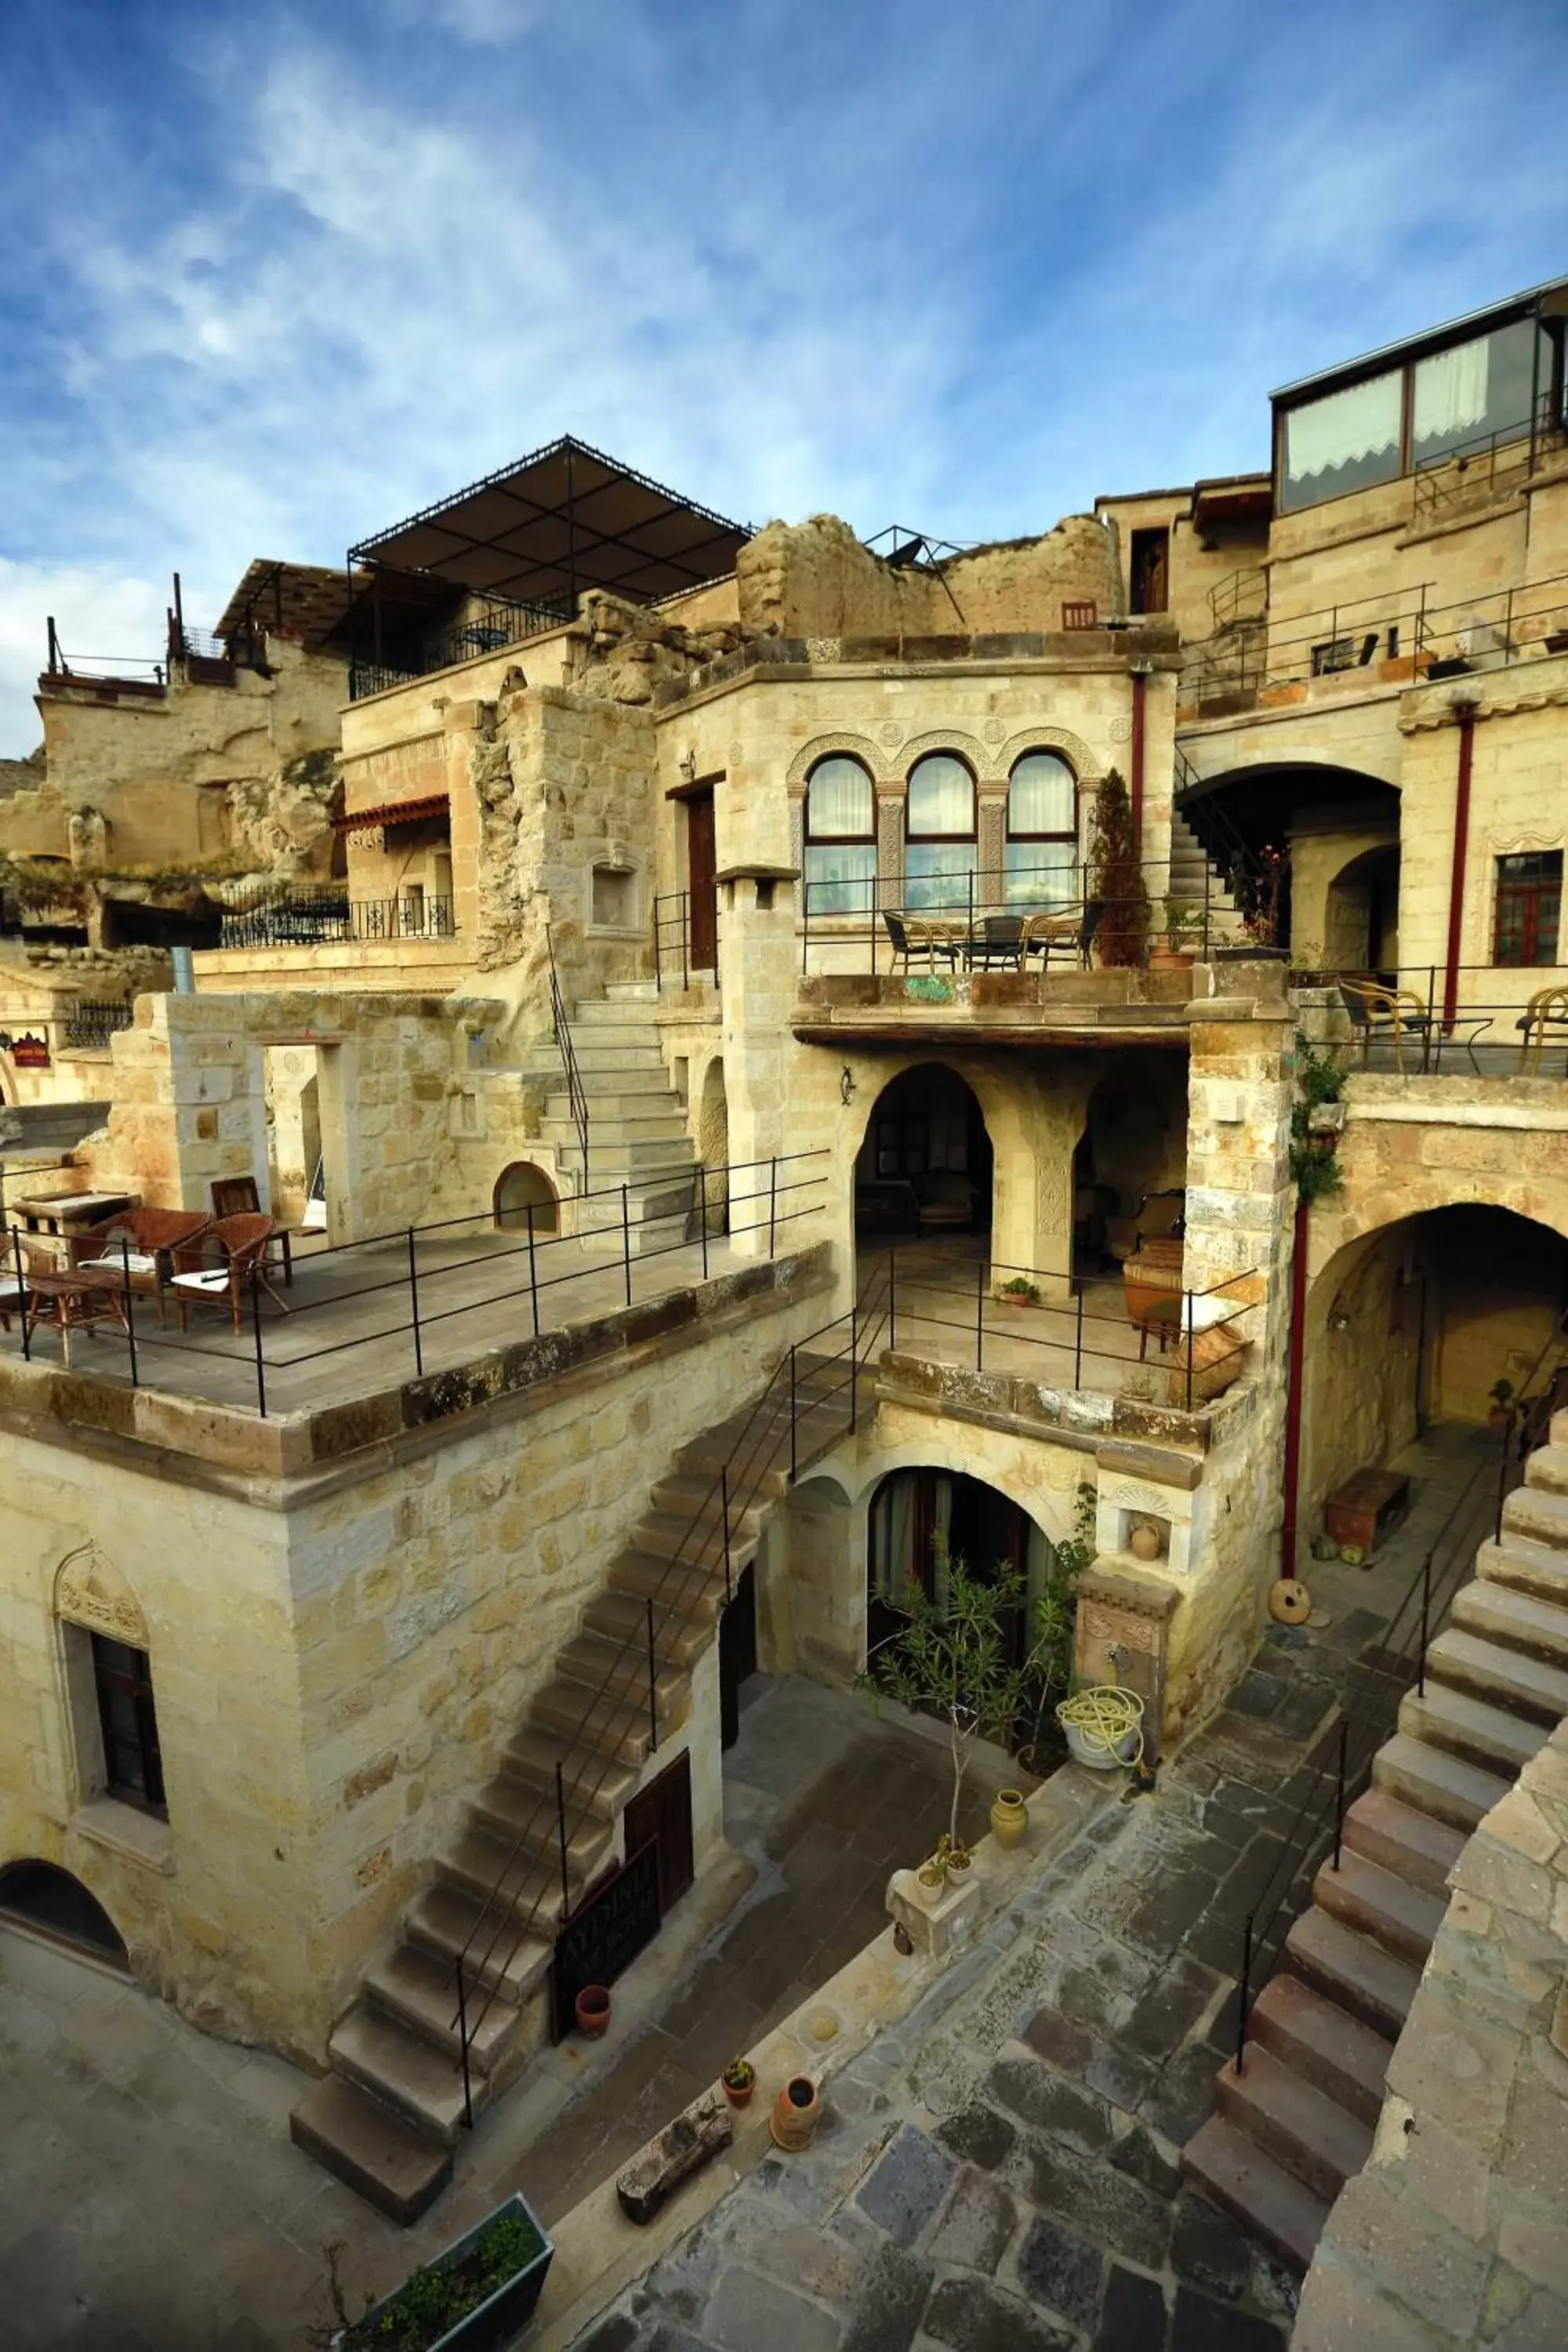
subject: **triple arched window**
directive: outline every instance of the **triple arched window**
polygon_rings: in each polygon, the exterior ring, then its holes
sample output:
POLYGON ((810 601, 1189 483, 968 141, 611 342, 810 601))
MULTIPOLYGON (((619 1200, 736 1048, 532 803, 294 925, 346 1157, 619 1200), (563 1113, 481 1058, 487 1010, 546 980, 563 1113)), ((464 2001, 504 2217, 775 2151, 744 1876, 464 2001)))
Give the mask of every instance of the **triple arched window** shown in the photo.
MULTIPOLYGON (((910 910, 961 910, 1001 904, 1019 914, 1069 904, 1083 897, 1079 863, 1078 784, 1073 770, 1060 753, 1041 750, 1026 752, 1014 763, 1008 782, 1003 874, 981 870, 976 780, 967 762, 953 752, 936 751, 919 759, 910 771, 906 784, 903 903, 910 910)), ((860 761, 845 753, 818 759, 807 775, 805 816, 805 876, 808 915, 876 915, 879 907, 876 799, 871 774, 860 761)))

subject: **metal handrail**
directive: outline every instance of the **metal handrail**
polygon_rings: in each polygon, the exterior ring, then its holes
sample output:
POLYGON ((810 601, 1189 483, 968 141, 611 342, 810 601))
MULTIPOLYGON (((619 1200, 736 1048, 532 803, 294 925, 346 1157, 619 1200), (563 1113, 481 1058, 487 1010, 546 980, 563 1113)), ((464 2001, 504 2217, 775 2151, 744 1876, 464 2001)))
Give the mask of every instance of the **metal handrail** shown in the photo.
MULTIPOLYGON (((873 1280, 868 1298, 789 1347, 761 1391, 719 1469, 689 1519, 645 1608, 650 1754, 658 1748, 658 1640, 679 1609, 693 1580, 710 1574, 709 1551, 716 1545, 724 1568, 726 1604, 732 1596, 731 1553, 734 1528, 784 1461, 787 1438, 773 1421, 773 1409, 788 1396, 787 1452, 790 1480, 799 1475, 801 1423, 837 1395, 849 1394, 849 1432, 857 1428, 858 1369, 879 1351, 884 1325, 891 1331, 896 1309, 890 1270, 885 1286, 873 1280), (848 1369, 834 1388, 816 1393, 801 1408, 801 1358, 812 1350, 807 1377, 848 1357, 848 1369), (816 1344, 847 1327, 847 1343, 823 1358, 816 1344)), ((561 1927, 571 1914, 570 1851, 573 1839, 588 1821, 613 1759, 606 1757, 569 1823, 563 1767, 564 1754, 581 1741, 595 1709, 615 1695, 624 1672, 618 1661, 589 1696, 557 1760, 554 1797, 542 1793, 510 1846, 453 1969, 455 2008, 449 2029, 458 2036, 466 2124, 472 2124, 470 2051, 512 1962, 535 1927, 547 1898, 542 1890, 533 1898, 498 1962, 514 1898, 502 1892, 526 1848, 534 1843, 554 1804, 561 1878, 561 1927), (476 1957, 476 1949, 493 1914, 495 1925, 476 1957), (475 1988, 483 1997, 471 2006, 475 1988)))
POLYGON ((1501 1540, 1510 1460, 1525 1457, 1533 1423, 1531 1411, 1542 1401, 1528 1394, 1553 1349, 1568 1344, 1567 1310, 1557 1318, 1508 1410, 1495 1464, 1486 1454, 1475 1465, 1388 1622, 1376 1664, 1361 1664, 1352 1671, 1364 1678, 1365 1687, 1352 1703, 1338 1709, 1331 1754, 1318 1765, 1302 1793, 1290 1829, 1244 1921, 1241 1937, 1235 2067, 1242 2074, 1253 2002, 1253 1968, 1313 1850, 1332 1841, 1334 1868, 1339 1867, 1346 1811, 1371 1780, 1373 1761, 1397 1719, 1400 1702, 1412 1685, 1425 1694, 1427 1650, 1474 1559, 1478 1523, 1491 1526, 1495 1540, 1501 1540), (1394 1633, 1408 1618, 1409 1629, 1396 1644, 1394 1633), (1483 1520, 1479 1507, 1484 1496, 1489 1507, 1483 1520))
POLYGON ((565 1070, 570 1112, 577 1131, 582 1162, 579 1190, 586 1193, 589 1182, 589 1112, 587 1099, 575 1055, 566 1007, 561 988, 554 955, 551 925, 545 925, 550 994, 555 1041, 565 1070))

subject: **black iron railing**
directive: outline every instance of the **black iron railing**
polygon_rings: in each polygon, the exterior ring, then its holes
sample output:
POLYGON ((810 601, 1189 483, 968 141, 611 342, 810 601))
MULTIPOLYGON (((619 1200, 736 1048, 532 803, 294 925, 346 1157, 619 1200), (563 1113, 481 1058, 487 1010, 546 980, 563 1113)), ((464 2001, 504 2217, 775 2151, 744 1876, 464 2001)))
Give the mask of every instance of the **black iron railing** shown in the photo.
MULTIPOLYGON (((808 1171, 829 1156, 820 1150, 750 1162, 678 1170, 658 1183, 682 1223, 681 1238, 634 1253, 630 1186, 621 1183, 573 1196, 574 1231, 559 1231, 559 1211, 552 1209, 549 1230, 533 1204, 513 1213, 506 1231, 519 1237, 501 1244, 488 1212, 446 1220, 338 1244, 316 1244, 294 1265, 332 1270, 353 1251, 385 1250, 392 1263, 364 1282, 289 1300, 286 1346, 279 1342, 277 1325, 263 1325, 259 1305, 267 1284, 259 1272, 243 1287, 249 1312, 248 1349, 258 1415, 268 1417, 268 1385, 305 1366, 390 1340, 407 1339, 415 1378, 424 1378, 426 1344, 433 1330, 514 1303, 532 1339, 542 1335, 544 1310, 574 1285, 601 1282, 606 1271, 619 1272, 626 1308, 637 1303, 636 1275, 680 1255, 688 1262, 684 1280, 710 1277, 710 1209, 717 1192, 727 1194, 730 1237, 765 1234, 770 1258, 784 1228, 820 1213, 826 1190, 826 1173, 808 1171), (384 1300, 394 1318, 375 1328, 327 1339, 316 1349, 294 1343, 306 1320, 376 1297, 384 1300), (463 1228, 485 1228, 489 1244, 480 1253, 433 1262, 427 1244, 459 1236, 463 1228), (451 1304, 447 1284, 479 1266, 497 1269, 497 1286, 451 1304), (584 1264, 583 1244, 603 1242, 605 1256, 584 1264)), ((182 1360, 211 1358, 234 1372, 237 1353, 137 1326, 132 1316, 128 1333, 130 1385, 158 1385, 142 1378, 142 1353, 166 1349, 182 1360)), ((12 1228, 3 1253, 25 1291, 25 1252, 46 1244, 12 1228)), ((677 1286, 657 1277, 643 1286, 642 1304, 677 1286)), ((21 1352, 30 1357, 32 1337, 23 1318, 21 1352)))
POLYGON ((63 1013, 61 1044, 68 1049, 93 1050, 107 1047, 112 1035, 133 1025, 133 1004, 128 1001, 103 1002, 82 999, 71 1003, 63 1013))
POLYGON ((880 1353, 892 1309, 891 1277, 877 1279, 847 1312, 789 1347, 729 1444, 645 1605, 643 1636, 647 1676, 631 1684, 620 1655, 597 1687, 586 1686, 580 1719, 561 1740, 552 1793, 542 1791, 515 1836, 453 1969, 451 2030, 458 2037, 466 2125, 472 2126, 471 2047, 510 1969, 531 1935, 549 1938, 567 1924, 573 1906, 572 1845, 592 1821, 599 1794, 616 1764, 607 1754, 591 1785, 574 1775, 568 1788, 568 1758, 584 1739, 597 1708, 647 1695, 648 1752, 659 1747, 659 1640, 684 1619, 688 1602, 712 1591, 721 1572, 726 1603, 733 1597, 734 1559, 746 1514, 784 1476, 793 1481, 812 1458, 858 1425, 860 1371, 880 1353), (507 1891, 526 1856, 541 1856, 552 1848, 559 1864, 559 1908, 552 1871, 541 1869, 541 1889, 526 1906, 507 1891))
POLYGON ((219 944, 223 949, 452 938, 456 932, 454 902, 450 897, 437 897, 416 889, 387 899, 352 899, 338 891, 285 887, 222 912, 219 944))
POLYGON ((1488 1536, 1501 1540, 1506 1496, 1523 1479, 1522 1461, 1545 1434, 1543 1408, 1557 1391, 1549 1360, 1568 1344, 1568 1314, 1558 1318, 1506 1413, 1495 1447, 1482 1454, 1422 1559, 1372 1656, 1365 1654, 1351 1672, 1344 1702, 1326 1733, 1282 1844, 1243 1922, 1238 1952, 1236 2070, 1243 2073, 1256 1984, 1274 1961, 1288 1906, 1310 1900, 1310 1876, 1327 1855, 1339 1869, 1348 1808, 1372 1782, 1374 1757, 1396 1727, 1402 1699, 1412 1687, 1425 1694, 1427 1653, 1457 1594, 1473 1570, 1478 1544, 1488 1536))
POLYGON ((654 901, 654 933, 657 984, 660 992, 679 984, 682 990, 689 988, 694 972, 710 973, 715 990, 720 981, 718 920, 716 908, 711 912, 712 933, 711 949, 699 967, 693 955, 692 894, 688 890, 659 895, 654 901))
POLYGON ((563 626, 573 615, 563 607, 492 599, 456 625, 426 639, 416 650, 409 650, 395 658, 354 654, 349 666, 349 698, 354 701, 434 672, 494 653, 563 626))
POLYGON ((554 1037, 566 1078, 571 1118, 576 1129, 581 1158, 581 1188, 585 1193, 589 1183, 589 1107, 574 1045, 567 1008, 561 987, 554 955, 551 926, 545 925, 549 984, 554 1037))
POLYGON ((1568 1075, 1568 967, 1404 965, 1387 969, 1292 968, 1292 985, 1324 987, 1335 991, 1352 1027, 1350 1040, 1328 1045, 1348 1069, 1376 1067, 1407 1076, 1448 1075, 1555 1076, 1568 1075), (1531 986, 1507 997, 1499 992, 1514 968, 1531 986))

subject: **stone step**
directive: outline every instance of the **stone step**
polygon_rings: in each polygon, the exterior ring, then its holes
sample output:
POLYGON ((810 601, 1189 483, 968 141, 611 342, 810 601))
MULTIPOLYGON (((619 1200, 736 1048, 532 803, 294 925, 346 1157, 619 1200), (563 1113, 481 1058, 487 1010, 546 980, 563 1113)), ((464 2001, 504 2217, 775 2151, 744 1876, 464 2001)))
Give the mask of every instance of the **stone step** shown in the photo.
POLYGON ((1295 1922, 1285 1939, 1280 1964, 1314 1990, 1380 2033, 1396 2040, 1419 1983, 1419 1972, 1315 1906, 1295 1922))
MULTIPOLYGON (((631 1541, 639 1549, 672 1559, 715 1567, 722 1574, 723 1547, 723 1514, 721 1501, 718 1497, 696 1517, 689 1512, 657 1509, 645 1513, 632 1528, 631 1541)), ((731 1533, 731 1555, 738 1546, 741 1519, 751 1515, 738 1514, 731 1533)))
POLYGON ((1384 1870, 1394 1873, 1411 1884, 1446 1900, 1447 1878, 1467 1843, 1466 1832, 1403 1802, 1380 1787, 1369 1788, 1349 1809, 1344 1820, 1343 1844, 1384 1870))
POLYGON ((603 992, 606 1000, 616 1003, 646 1003, 657 1009, 658 991, 657 982, 652 980, 638 981, 606 983, 603 992))
POLYGON ((1465 1629, 1449 1626, 1428 1646, 1426 1673, 1440 1683, 1551 1728, 1568 1716, 1568 1671, 1491 1641, 1465 1629))
POLYGON ((1504 1502, 1502 1516, 1503 1536, 1519 1535, 1562 1551, 1568 1551, 1568 1496, 1528 1484, 1512 1490, 1504 1502))
MULTIPOLYGON (((670 1087, 668 1070, 659 1056, 651 1053, 645 1061, 606 1052, 597 1056, 592 1054, 579 1058, 577 1066, 583 1092, 592 1108, 603 1101, 609 1104, 621 1099, 651 1100, 679 1106, 679 1099, 670 1087)), ((557 1087, 547 1100, 558 1097, 563 1090, 557 1087)))
POLYGON ((1188 2179, 1300 2275, 1307 2271, 1328 2217, 1329 2205, 1224 2118, 1216 2115, 1205 2122, 1184 2147, 1182 2166, 1188 2179))
POLYGON ((658 999, 604 998, 584 1000, 573 1007, 568 1024, 574 1035, 579 1029, 602 1032, 607 1029, 623 1029, 637 1036, 657 1035, 658 999))
MULTIPOLYGON (((556 1675, 584 1691, 636 1705, 647 1706, 650 1694, 646 1637, 622 1641, 585 1628, 557 1653, 556 1675)), ((675 1706, 689 1679, 680 1668, 658 1661, 656 1643, 653 1686, 661 1719, 675 1706)))
MULTIPOLYGON (((596 1190, 638 1175, 668 1181, 675 1170, 690 1170, 697 1163, 691 1140, 679 1122, 669 1122, 679 1131, 666 1135, 642 1138, 601 1132, 600 1123, 589 1120, 589 1155, 596 1190)), ((564 1115, 542 1118, 540 1128, 541 1139, 563 1155, 563 1165, 582 1157, 575 1123, 564 1115)))
POLYGON ((549 1969, 552 1947, 543 1937, 519 1933, 519 1924, 510 1912, 489 1907, 468 1888, 437 1881, 422 1892, 405 1916, 405 1930, 410 1940, 439 1960, 451 1963, 463 1954, 466 1971, 486 1990, 496 1989, 515 2005, 521 2005, 549 1969))
POLYGON ((1267 2050, 1252 2045, 1245 2054, 1242 2073, 1237 2074, 1234 2061, 1219 2071, 1216 2105, 1221 2116, 1321 2199, 1331 2203, 1347 2180, 1360 2171, 1372 2147, 1373 2129, 1267 2050))
MULTIPOLYGON (((596 1748, 563 1743, 542 1733, 524 1729, 503 1750, 502 1768, 509 1777, 547 1797, 553 1809, 556 1796, 556 1770, 559 1764, 563 1789, 569 1807, 575 1812, 587 1811, 609 1822, 637 1787, 637 1770, 607 1759, 596 1748)), ((628 1598, 626 1605, 641 1616, 641 1608, 628 1598)))
POLYGON ((289 2129, 294 2143, 400 2226, 407 2226, 427 2210, 451 2179, 454 2161, 449 2147, 432 2141, 356 2084, 334 2073, 313 2084, 291 2111, 289 2129))
POLYGON ((1418 1969, 1423 1966, 1447 1907, 1447 1896, 1413 1885, 1355 1851, 1342 1850, 1337 1871, 1330 1858, 1318 1870, 1313 1883, 1313 1901, 1336 1919, 1418 1969))
POLYGON ((1401 1702, 1398 1721, 1400 1731, 1442 1748, 1481 1769, 1512 1780, 1549 1737, 1547 1728, 1428 1678, 1426 1691, 1407 1690, 1401 1702))
MULTIPOLYGON (((656 1096, 627 1097, 617 1090, 598 1100, 589 1098, 590 1152, 595 1157, 614 1144, 639 1144, 679 1139, 689 1142, 683 1115, 666 1099, 656 1096), (633 1100, 640 1107, 634 1111, 627 1107, 633 1100)), ((575 1132, 569 1097, 552 1094, 545 1098, 543 1127, 568 1125, 575 1132)))
MULTIPOLYGON (((564 1733, 575 1743, 600 1748, 608 1759, 624 1763, 641 1765, 652 1748, 650 1716, 646 1698, 637 1703, 597 1699, 582 1686, 561 1681, 552 1683, 531 1701, 528 1714, 534 1727, 564 1733)), ((668 1720, 661 1706, 658 1717, 661 1730, 668 1720)))
MULTIPOLYGON (((389 2107, 428 2137, 450 2147, 462 2126, 464 2109, 462 2075, 451 2058, 384 2012, 358 2003, 339 2022, 329 2038, 328 2053, 333 2069, 389 2107)), ((487 2087, 484 2076, 478 2076, 472 2085, 476 2105, 482 2099, 487 2087)))
POLYGON ((1546 1490, 1568 1496, 1568 1444, 1558 1444, 1554 1439, 1527 1455, 1525 1466, 1525 1484, 1531 1488, 1546 1490))
MULTIPOLYGON (((654 1646, 656 1658, 688 1673, 704 1654, 713 1639, 711 1618, 692 1619, 657 1603, 654 1610, 654 1646)), ((600 1592, 584 1612, 584 1629, 622 1644, 646 1645, 647 1635, 647 1601, 614 1590, 600 1592)))
POLYGON ((1568 1611, 1568 1554, 1523 1536, 1513 1536, 1500 1543, 1488 1539, 1478 1548, 1477 1576, 1483 1581, 1522 1591, 1549 1605, 1568 1611))
MULTIPOLYGON (((610 1589, 640 1599, 654 1598, 656 1604, 678 1588, 670 1580, 672 1572, 669 1559, 634 1549, 619 1554, 609 1567, 606 1581, 610 1589)), ((709 1563, 700 1576, 686 1576, 680 1580, 681 1613, 693 1623, 714 1622, 726 1601, 721 1562, 716 1570, 709 1563)))
POLYGON ((1452 1625, 1483 1640, 1549 1664, 1561 1670, 1568 1670, 1568 1609, 1535 1598, 1531 1593, 1500 1583, 1480 1580, 1464 1587, 1455 1599, 1451 1612, 1452 1625))
POLYGON ((1383 2102, 1386 2070, 1394 2043, 1293 1975, 1282 1972, 1272 1978, 1252 2008, 1248 2042, 1257 2042, 1369 2127, 1376 2122, 1383 2102))
MULTIPOLYGON (((514 1854, 511 1843, 476 1822, 466 1824, 436 1856, 435 1867, 439 1879, 475 1896, 482 1906, 488 1900, 501 1950, 507 1949, 523 1929, 544 1937, 552 1934, 562 1911, 559 1868, 553 1858, 542 1863, 535 1851, 514 1854)), ((573 1900, 582 1889, 582 1877, 574 1870, 571 1874, 573 1900)))
MULTIPOLYGON (((474 1819, 523 1855, 531 1856, 547 1868, 559 1867, 559 1825, 553 1790, 546 1792, 503 1772, 482 1785, 469 1803, 474 1819)), ((568 1800, 568 1858, 574 1881, 586 1881, 601 1864, 612 1840, 612 1824, 568 1800)))
MULTIPOLYGON (((430 2042, 450 2061, 460 2064, 457 1980, 452 1963, 406 1941, 370 1969, 363 1984, 372 2003, 430 2042)), ((486 2006, 484 1991, 476 1984, 468 1995, 467 2007, 473 2021, 469 2042, 470 2065, 488 2074, 500 2059, 517 2027, 520 2011, 499 1994, 486 2006)))
POLYGON ((1506 1792, 1511 1783, 1415 1736, 1396 1735, 1384 1745, 1373 1760, 1373 1787, 1440 1822, 1469 1833, 1506 1792))

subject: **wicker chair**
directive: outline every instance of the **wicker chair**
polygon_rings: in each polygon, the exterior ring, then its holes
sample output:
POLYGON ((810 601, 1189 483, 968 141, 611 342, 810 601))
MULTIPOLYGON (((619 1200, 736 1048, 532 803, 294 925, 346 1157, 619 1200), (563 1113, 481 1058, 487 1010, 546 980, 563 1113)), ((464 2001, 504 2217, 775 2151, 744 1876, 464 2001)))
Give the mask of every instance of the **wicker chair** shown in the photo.
POLYGON ((192 1301, 229 1307, 236 1334, 241 1330, 244 1301, 253 1281, 285 1314, 289 1310, 267 1277, 266 1247, 275 1230, 272 1219, 262 1214, 243 1214, 216 1220, 208 1224, 195 1245, 202 1258, 216 1256, 217 1264, 175 1274, 170 1284, 179 1304, 182 1330, 188 1329, 188 1308, 192 1301))
POLYGON ((126 1275, 132 1292, 153 1297, 160 1326, 165 1321, 165 1298, 174 1275, 197 1269, 201 1265, 200 1242, 212 1222, 205 1213, 144 1207, 117 1213, 73 1237, 68 1245, 72 1269, 102 1263, 126 1275))

